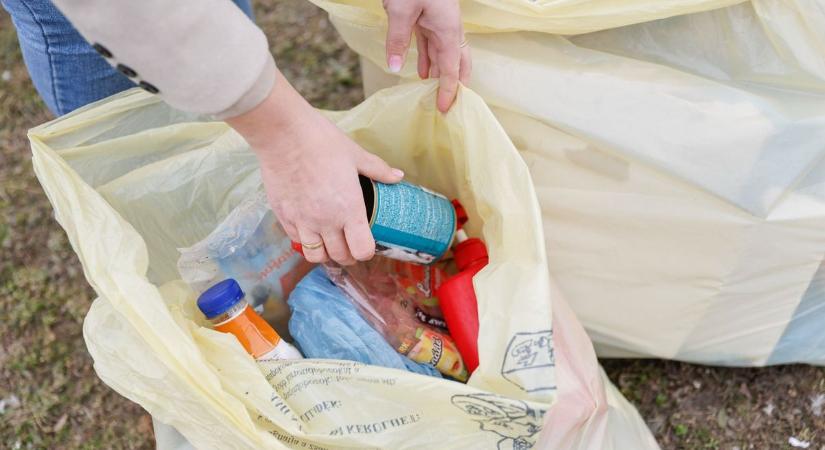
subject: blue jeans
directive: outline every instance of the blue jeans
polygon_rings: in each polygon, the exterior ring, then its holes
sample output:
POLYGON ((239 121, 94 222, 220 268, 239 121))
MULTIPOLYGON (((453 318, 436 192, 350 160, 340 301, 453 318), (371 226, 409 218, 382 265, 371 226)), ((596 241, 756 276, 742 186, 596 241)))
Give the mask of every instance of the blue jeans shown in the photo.
MULTIPOLYGON (((90 103, 135 86, 131 80, 110 66, 75 29, 50 0, 0 0, 3 6, 10 15, 16 29, 24 60, 33 83, 39 94, 52 113, 59 116, 90 103)), ((251 0, 232 0, 248 17, 253 18, 251 0)))

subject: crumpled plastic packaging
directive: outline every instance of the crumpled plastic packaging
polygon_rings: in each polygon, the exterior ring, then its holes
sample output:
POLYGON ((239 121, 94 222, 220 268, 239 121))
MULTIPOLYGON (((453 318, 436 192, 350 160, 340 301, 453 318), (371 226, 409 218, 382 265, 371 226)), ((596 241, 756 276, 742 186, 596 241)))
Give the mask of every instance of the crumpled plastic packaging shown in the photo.
POLYGON ((400 354, 383 339, 385 338, 368 323, 345 293, 328 278, 323 267, 317 267, 306 276, 291 293, 288 303, 292 312, 289 327, 292 336, 305 358, 316 358, 349 360, 379 366, 406 370, 431 376, 442 377, 432 365, 417 363, 400 354))
POLYGON ((408 283, 400 273, 395 272, 384 257, 376 256, 373 260, 348 266, 342 266, 332 263, 325 264, 324 267, 329 278, 350 300, 358 309, 362 315, 383 337, 396 351, 409 356, 413 361, 432 364, 443 374, 463 382, 467 380, 468 372, 455 343, 445 330, 423 323, 420 318, 423 294, 419 289, 406 289, 408 283))
POLYGON ((313 266, 291 248, 291 241, 281 227, 274 215, 263 191, 258 191, 244 200, 204 239, 192 246, 179 249, 181 255, 177 263, 181 278, 200 294, 216 283, 231 277, 237 281, 246 295, 247 301, 271 324, 282 337, 290 340, 288 329, 289 309, 286 304, 287 297, 292 289, 313 266))

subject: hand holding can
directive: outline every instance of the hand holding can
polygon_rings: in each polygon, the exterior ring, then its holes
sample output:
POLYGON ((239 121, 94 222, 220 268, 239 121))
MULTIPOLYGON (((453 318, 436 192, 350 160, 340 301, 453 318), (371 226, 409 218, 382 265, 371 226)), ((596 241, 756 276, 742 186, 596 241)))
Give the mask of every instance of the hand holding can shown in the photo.
MULTIPOLYGON (((359 176, 369 228, 375 241, 375 254, 398 260, 424 264, 429 264, 440 259, 448 250, 453 242, 457 225, 456 207, 445 196, 423 187, 407 182, 400 182, 396 184, 387 184, 374 181, 364 176, 359 176)), ((304 255, 306 245, 294 243, 292 247, 304 255)))

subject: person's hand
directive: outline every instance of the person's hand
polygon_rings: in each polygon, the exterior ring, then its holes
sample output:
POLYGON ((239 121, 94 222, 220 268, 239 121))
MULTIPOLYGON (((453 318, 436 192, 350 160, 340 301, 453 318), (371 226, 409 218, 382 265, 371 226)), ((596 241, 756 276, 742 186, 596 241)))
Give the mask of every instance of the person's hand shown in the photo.
POLYGON ((226 121, 244 137, 254 150, 260 162, 263 182, 274 212, 291 239, 304 245, 304 255, 309 262, 324 262, 330 259, 342 264, 350 264, 372 258, 375 247, 358 178, 359 173, 380 182, 395 183, 402 179, 404 173, 387 165, 383 160, 360 147, 307 103, 289 84, 279 73, 274 90, 261 105, 240 116, 226 121), (313 248, 318 242, 324 245, 313 248))
POLYGON ((388 68, 393 72, 398 72, 404 64, 412 33, 415 32, 418 52, 418 73, 421 78, 439 78, 439 89, 437 103, 439 111, 446 112, 451 106, 457 93, 459 80, 466 84, 469 80, 471 69, 470 49, 464 40, 463 30, 458 0, 383 0, 384 9, 387 13, 389 26, 386 42, 386 53, 388 68))

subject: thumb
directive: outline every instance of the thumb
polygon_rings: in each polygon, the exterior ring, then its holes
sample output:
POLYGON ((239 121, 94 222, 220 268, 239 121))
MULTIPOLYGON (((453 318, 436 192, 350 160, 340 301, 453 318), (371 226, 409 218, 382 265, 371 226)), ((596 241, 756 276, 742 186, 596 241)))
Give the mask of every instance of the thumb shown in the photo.
POLYGON ((359 173, 371 179, 379 182, 391 184, 399 182, 403 178, 404 174, 400 169, 390 167, 384 160, 377 156, 368 152, 364 151, 358 159, 357 164, 357 168, 359 173))
POLYGON ((388 29, 386 41, 386 52, 388 68, 393 73, 399 72, 403 66, 412 36, 413 27, 417 18, 413 10, 408 6, 408 2, 395 2, 387 9, 388 19, 388 29))

